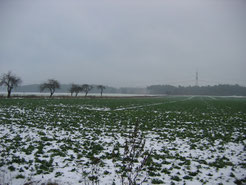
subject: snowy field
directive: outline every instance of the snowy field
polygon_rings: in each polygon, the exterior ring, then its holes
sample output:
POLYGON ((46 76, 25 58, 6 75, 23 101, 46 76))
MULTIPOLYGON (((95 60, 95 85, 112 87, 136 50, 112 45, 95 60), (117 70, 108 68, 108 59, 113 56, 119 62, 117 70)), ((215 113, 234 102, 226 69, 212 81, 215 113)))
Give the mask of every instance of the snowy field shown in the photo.
POLYGON ((151 184, 185 184, 189 185, 208 184, 246 184, 246 98, 196 97, 166 97, 158 98, 120 98, 68 99, 0 99, 0 185, 7 185, 37 185, 53 183, 61 185, 94 184, 107 185, 129 184, 129 178, 136 178, 136 183, 151 184), (132 163, 126 160, 127 151, 131 150, 135 147, 138 152, 132 153, 132 163), (130 144, 134 140, 139 141, 139 147, 130 144), (131 170, 125 167, 130 164, 131 170))

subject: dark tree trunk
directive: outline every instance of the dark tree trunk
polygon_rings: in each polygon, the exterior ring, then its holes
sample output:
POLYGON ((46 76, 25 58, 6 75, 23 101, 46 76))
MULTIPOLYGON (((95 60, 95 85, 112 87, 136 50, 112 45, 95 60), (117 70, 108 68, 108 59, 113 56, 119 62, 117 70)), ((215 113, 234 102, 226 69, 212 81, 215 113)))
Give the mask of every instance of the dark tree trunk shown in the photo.
POLYGON ((10 98, 11 94, 11 90, 8 90, 8 93, 7 98, 10 98))
POLYGON ((50 98, 53 96, 54 92, 55 91, 51 91, 50 98))

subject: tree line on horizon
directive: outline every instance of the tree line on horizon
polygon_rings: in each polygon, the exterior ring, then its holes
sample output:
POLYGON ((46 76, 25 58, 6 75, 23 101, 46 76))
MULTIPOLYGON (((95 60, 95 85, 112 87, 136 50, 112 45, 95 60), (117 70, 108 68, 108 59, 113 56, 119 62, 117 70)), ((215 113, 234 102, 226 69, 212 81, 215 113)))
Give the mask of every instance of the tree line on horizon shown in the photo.
POLYGON ((246 96, 246 87, 239 86, 238 84, 234 85, 222 84, 218 85, 214 85, 214 86, 207 85, 209 86, 190 86, 186 87, 182 86, 178 86, 178 87, 170 85, 152 85, 147 87, 148 92, 152 94, 157 94, 176 95, 201 95, 220 96, 246 96))
MULTIPOLYGON (((146 92, 149 94, 174 95, 199 95, 222 96, 246 96, 246 87, 244 87, 237 85, 220 84, 222 85, 206 86, 190 86, 186 87, 182 86, 162 85, 151 85, 146 88, 146 92)), ((21 78, 17 76, 10 71, 4 74, 0 78, 0 86, 7 86, 7 97, 10 98, 12 90, 20 85, 22 82, 21 78)), ((80 85, 76 84, 72 84, 68 90, 72 97, 74 93, 76 97, 80 93, 84 92, 86 98, 90 91, 96 87, 99 91, 102 96, 106 86, 102 85, 94 85, 84 84, 80 85)), ((61 88, 61 84, 57 80, 53 79, 48 79, 47 81, 39 85, 40 92, 47 90, 50 92, 50 97, 52 97, 56 90, 61 88)), ((112 87, 113 93, 137 93, 144 88, 121 88, 117 91, 118 90, 112 87)))

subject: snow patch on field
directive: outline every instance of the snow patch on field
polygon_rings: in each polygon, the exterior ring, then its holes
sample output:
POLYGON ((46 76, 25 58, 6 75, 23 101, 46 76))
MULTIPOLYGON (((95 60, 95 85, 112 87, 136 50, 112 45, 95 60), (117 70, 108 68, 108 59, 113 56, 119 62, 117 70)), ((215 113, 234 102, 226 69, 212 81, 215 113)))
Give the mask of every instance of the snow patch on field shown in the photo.
MULTIPOLYGON (((43 183, 52 182, 71 185, 91 183, 90 177, 93 175, 99 177, 99 183, 104 185, 113 183, 120 184, 119 164, 124 151, 124 144, 133 128, 134 120, 139 120, 146 140, 145 150, 153 150, 150 174, 145 184, 152 184, 152 179, 158 179, 167 184, 174 182, 178 184, 216 184, 220 183, 227 184, 233 184, 235 179, 245 179, 245 163, 246 157, 245 148, 246 142, 244 138, 245 122, 245 113, 239 112, 230 115, 205 102, 206 110, 193 109, 189 112, 186 108, 179 110, 170 110, 166 108, 164 103, 157 103, 116 108, 101 107, 86 105, 75 106, 64 104, 30 107, 20 106, 1 106, 0 111, 0 184, 23 184, 29 182, 34 182, 39 185, 43 183), (120 153, 118 158, 113 157, 114 149, 120 153), (94 157, 101 162, 95 164, 92 162, 94 157), (141 111, 142 107, 149 108, 141 111), (157 105, 156 109, 152 108, 157 105)), ((182 102, 189 102, 190 99, 183 99, 182 102)), ((174 103, 179 101, 168 101, 174 103)))

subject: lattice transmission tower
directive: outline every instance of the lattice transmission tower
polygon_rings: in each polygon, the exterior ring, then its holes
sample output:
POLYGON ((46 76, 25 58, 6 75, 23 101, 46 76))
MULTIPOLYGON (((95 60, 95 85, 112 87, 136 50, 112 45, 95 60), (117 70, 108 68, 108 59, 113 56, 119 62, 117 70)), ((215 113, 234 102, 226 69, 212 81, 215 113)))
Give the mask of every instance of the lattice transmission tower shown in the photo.
POLYGON ((198 86, 198 70, 196 73, 196 77, 195 86, 198 86))

